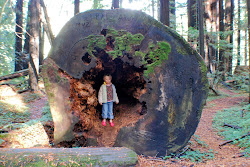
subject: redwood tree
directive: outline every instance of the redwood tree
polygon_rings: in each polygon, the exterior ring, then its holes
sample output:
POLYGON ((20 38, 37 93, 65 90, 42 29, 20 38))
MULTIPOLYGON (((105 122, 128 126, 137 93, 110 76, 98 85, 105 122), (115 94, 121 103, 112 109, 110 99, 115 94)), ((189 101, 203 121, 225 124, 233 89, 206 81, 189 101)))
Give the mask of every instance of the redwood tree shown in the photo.
POLYGON ((30 0, 29 2, 31 11, 30 12, 30 31, 29 52, 30 57, 29 64, 29 85, 31 90, 33 91, 37 91, 39 90, 38 85, 38 81, 39 63, 39 13, 40 5, 39 1, 35 0, 30 0))
MULTIPOLYGON (((197 14, 197 0, 188 0, 188 30, 189 28, 188 41, 191 43, 196 43, 196 39, 192 38, 191 35, 193 35, 193 32, 190 33, 190 30, 196 30, 198 29, 197 14)), ((194 48, 196 48, 196 45, 193 45, 194 48)))
POLYGON ((197 0, 198 6, 198 16, 199 20, 198 18, 199 22, 199 47, 200 55, 204 58, 205 58, 204 47, 204 28, 203 19, 204 13, 203 4, 203 0, 197 0))
POLYGON ((219 71, 221 71, 223 76, 224 76, 224 61, 225 63, 224 58, 224 46, 222 46, 222 42, 224 39, 224 13, 223 4, 223 0, 220 0, 219 3, 219 33, 220 39, 219 54, 219 71))
POLYGON ((80 10, 80 1, 78 0, 74 0, 74 15, 78 14, 80 10))
POLYGON ((171 17, 170 22, 170 27, 175 29, 176 27, 176 15, 175 17, 176 13, 175 0, 170 0, 170 11, 171 15, 170 19, 171 17))
POLYGON ((228 53, 226 57, 225 58, 225 71, 231 73, 232 73, 232 63, 233 47, 231 47, 233 44, 233 27, 234 9, 234 0, 226 0, 225 3, 225 31, 229 32, 227 37, 226 38, 227 41, 231 46, 230 45, 228 49, 227 47, 227 53, 228 53))
POLYGON ((170 21, 169 16, 169 0, 160 0, 160 21, 165 25, 169 26, 170 21))
POLYGON ((23 59, 22 52, 22 39, 23 29, 22 31, 23 23, 22 25, 23 19, 23 0, 17 0, 16 3, 16 28, 15 33, 16 31, 15 48, 15 71, 18 71, 23 69, 23 62, 22 64, 23 59))
MULTIPOLYGON (((248 18, 248 56, 250 53, 250 2, 247 0, 247 4, 248 18)), ((249 59, 249 57, 247 58, 249 59)), ((250 61, 250 60, 247 60, 249 61, 250 61)))
POLYGON ((238 24, 237 39, 237 60, 236 69, 239 65, 240 66, 241 61, 240 58, 240 49, 241 39, 241 35, 240 31, 241 29, 240 12, 241 12, 240 5, 240 0, 238 0, 238 24))

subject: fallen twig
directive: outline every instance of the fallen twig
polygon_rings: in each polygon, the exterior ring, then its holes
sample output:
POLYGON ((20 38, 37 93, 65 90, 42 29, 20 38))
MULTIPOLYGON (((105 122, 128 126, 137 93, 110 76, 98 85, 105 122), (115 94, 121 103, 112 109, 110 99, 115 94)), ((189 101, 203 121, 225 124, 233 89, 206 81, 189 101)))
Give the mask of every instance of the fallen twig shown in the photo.
POLYGON ((250 132, 249 132, 246 134, 241 136, 241 137, 230 140, 228 140, 220 144, 219 143, 219 148, 221 148, 221 146, 225 145, 234 141, 237 140, 241 139, 249 135, 250 135, 250 132))
POLYGON ((231 127, 232 128, 237 129, 241 129, 243 128, 236 125, 232 125, 224 123, 223 127, 224 126, 231 127))
POLYGON ((241 153, 237 153, 237 155, 234 155, 233 158, 244 157, 242 156, 249 154, 247 152, 243 152, 241 153))

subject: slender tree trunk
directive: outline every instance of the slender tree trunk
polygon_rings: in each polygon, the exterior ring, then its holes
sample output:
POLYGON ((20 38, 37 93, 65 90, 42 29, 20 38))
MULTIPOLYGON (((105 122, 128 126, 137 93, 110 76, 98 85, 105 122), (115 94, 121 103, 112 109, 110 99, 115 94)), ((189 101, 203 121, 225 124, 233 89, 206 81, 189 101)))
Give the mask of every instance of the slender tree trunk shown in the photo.
POLYGON ((23 26, 22 21, 23 23, 23 0, 17 0, 16 3, 16 28, 15 33, 16 31, 15 49, 15 71, 18 71, 23 69, 22 60, 23 62, 22 51, 22 43, 23 29, 22 31, 23 26))
POLYGON ((39 35, 39 65, 42 65, 42 63, 44 59, 44 49, 45 39, 44 41, 45 33, 44 29, 41 25, 39 35))
POLYGON ((43 0, 40 0, 40 3, 43 9, 46 21, 46 27, 48 34, 47 32, 48 37, 52 44, 53 40, 54 42, 55 37, 52 30, 50 22, 50 19, 48 15, 47 9, 45 5, 43 0))
MULTIPOLYGON (((233 45, 233 25, 234 9, 234 0, 226 0, 225 5, 225 30, 230 32, 230 34, 226 37, 229 44, 232 45, 233 45)), ((227 48, 228 51, 226 52, 228 53, 226 57, 225 58, 225 71, 231 74, 232 72, 232 59, 233 51, 233 47, 229 46, 231 47, 227 48)))
MULTIPOLYGON (((197 0, 188 0, 188 28, 190 31, 193 27, 194 30, 196 30, 198 29, 197 16, 197 0)), ((188 36, 188 42, 190 42, 193 47, 196 48, 197 48, 196 42, 197 44, 197 39, 195 39, 191 38, 191 35, 189 31, 188 36)))
POLYGON ((31 23, 30 28, 30 39, 29 46, 30 52, 29 71, 29 85, 31 90, 36 92, 37 91, 39 90, 38 86, 39 64, 39 13, 40 5, 38 1, 36 0, 30 0, 29 2, 31 6, 31 14, 30 19, 31 23))
POLYGON ((74 15, 78 14, 80 10, 80 1, 78 0, 74 0, 74 15))
POLYGON ((24 54, 26 54, 27 55, 25 61, 21 62, 23 63, 23 69, 27 69, 28 67, 29 56, 28 56, 30 52, 30 31, 31 19, 30 21, 31 13, 31 7, 32 9, 31 3, 28 3, 28 13, 27 18, 26 29, 25 38, 23 50, 24 54))
POLYGON ((150 1, 152 2, 152 15, 154 19, 155 17, 155 4, 154 0, 150 1))
MULTIPOLYGON (((250 54, 250 1, 248 0, 247 1, 247 6, 248 16, 247 14, 248 18, 248 27, 247 25, 248 29, 248 54, 249 56, 250 54)), ((250 60, 248 55, 248 66, 250 65, 250 60)))
POLYGON ((237 39, 237 59, 236 70, 238 65, 239 67, 241 63, 241 59, 240 48, 241 41, 240 38, 241 40, 241 35, 240 31, 241 29, 240 12, 241 12, 240 7, 240 0, 238 0, 238 24, 237 39))
POLYGON ((204 25, 203 21, 204 13, 203 0, 197 0, 198 10, 199 26, 199 44, 200 54, 205 60, 204 45, 204 25))
POLYGON ((112 0, 112 9, 118 9, 119 7, 119 0, 112 0))
POLYGON ((171 14, 170 19, 171 17, 170 22, 170 26, 171 28, 176 29, 176 13, 175 0, 170 0, 170 12, 171 14))
POLYGON ((160 22, 161 22, 166 25, 169 26, 170 21, 169 20, 169 0, 160 0, 160 22))
POLYGON ((219 0, 219 35, 220 39, 219 46, 219 71, 222 72, 222 79, 224 80, 225 73, 224 72, 224 62, 225 64, 224 57, 224 46, 222 45, 224 38, 224 13, 223 4, 223 0, 219 0))
MULTIPOLYGON (((211 16, 211 25, 210 29, 211 27, 210 35, 211 39, 210 43, 213 45, 216 45, 217 37, 216 33, 218 29, 217 26, 217 17, 218 13, 217 9, 218 3, 217 5, 217 0, 210 0, 211 16)), ((211 67, 211 71, 214 72, 217 68, 217 63, 216 63, 218 59, 217 60, 218 55, 217 52, 217 48, 214 46, 210 46, 211 53, 210 58, 211 62, 210 63, 211 67)))

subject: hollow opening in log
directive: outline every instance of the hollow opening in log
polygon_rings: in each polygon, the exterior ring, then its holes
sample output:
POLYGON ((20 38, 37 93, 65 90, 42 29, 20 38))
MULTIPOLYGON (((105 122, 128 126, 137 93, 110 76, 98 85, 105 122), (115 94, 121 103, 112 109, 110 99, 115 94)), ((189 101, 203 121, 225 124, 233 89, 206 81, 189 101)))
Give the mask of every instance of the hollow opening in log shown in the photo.
MULTIPOLYGON (((105 52, 113 49, 113 41, 111 36, 106 38, 107 45, 105 49, 95 48, 94 49, 93 53, 95 57, 91 57, 88 53, 85 53, 82 58, 83 63, 86 65, 90 64, 92 58, 96 59, 96 66, 83 74, 82 79, 76 79, 74 78, 70 79, 70 87, 71 113, 79 118, 79 122, 75 126, 73 131, 77 135, 84 136, 87 141, 87 145, 92 146, 94 145, 99 146, 113 146, 115 142, 117 135, 122 127, 133 126, 147 111, 146 102, 140 101, 140 97, 147 92, 146 82, 143 77, 144 68, 139 68, 129 64, 129 63, 123 61, 121 57, 119 57, 114 59, 105 52), (112 78, 112 83, 115 85, 119 100, 119 104, 114 104, 114 110, 113 108, 115 126, 111 128, 108 122, 106 127, 103 127, 101 123, 102 119, 101 112, 102 114, 102 107, 98 102, 98 92, 100 87, 103 83, 103 76, 106 74, 111 74, 112 78), (97 141, 88 142, 92 139, 97 141)), ((133 59, 132 55, 126 54, 124 55, 129 59, 133 59)))

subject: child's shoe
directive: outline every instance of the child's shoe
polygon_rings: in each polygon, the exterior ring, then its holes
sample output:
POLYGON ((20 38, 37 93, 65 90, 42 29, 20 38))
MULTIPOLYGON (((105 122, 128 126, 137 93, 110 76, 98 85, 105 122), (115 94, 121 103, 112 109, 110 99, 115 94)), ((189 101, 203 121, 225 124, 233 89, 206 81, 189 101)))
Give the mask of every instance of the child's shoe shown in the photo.
POLYGON ((114 123, 110 121, 110 126, 113 127, 114 125, 114 123))
POLYGON ((106 126, 106 121, 103 120, 102 123, 103 126, 106 126))

